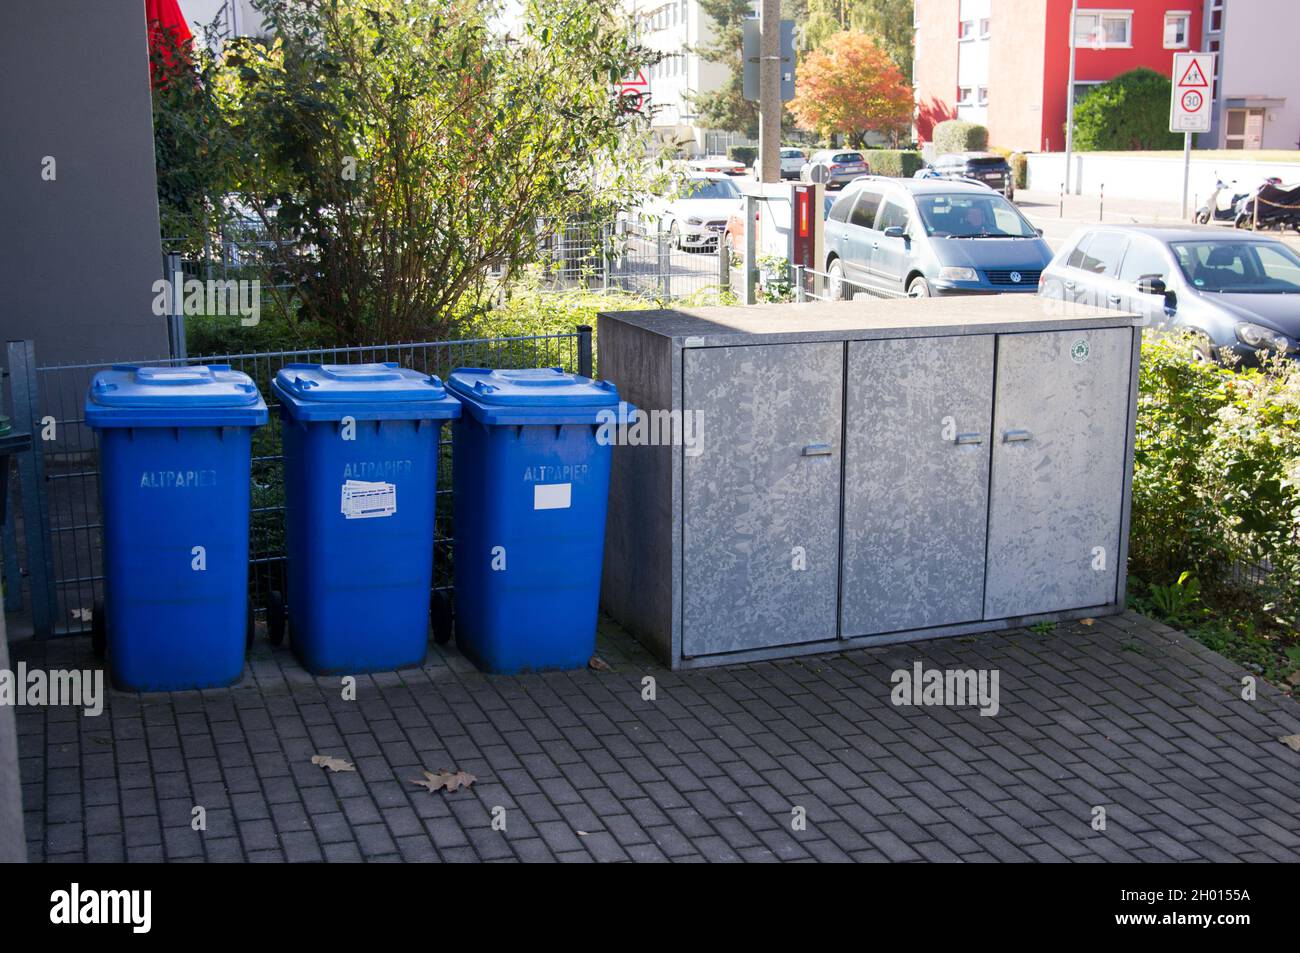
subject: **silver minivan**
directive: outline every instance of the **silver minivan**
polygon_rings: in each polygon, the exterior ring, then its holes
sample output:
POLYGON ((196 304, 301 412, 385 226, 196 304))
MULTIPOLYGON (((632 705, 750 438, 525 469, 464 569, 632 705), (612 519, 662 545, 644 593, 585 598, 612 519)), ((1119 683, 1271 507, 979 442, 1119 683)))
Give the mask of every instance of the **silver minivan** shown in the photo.
POLYGON ((863 176, 846 187, 829 211, 825 227, 826 268, 832 298, 847 297, 856 289, 921 297, 953 294, 1036 293, 1040 272, 1053 257, 1049 245, 1011 202, 985 186, 937 179, 902 179, 863 176))

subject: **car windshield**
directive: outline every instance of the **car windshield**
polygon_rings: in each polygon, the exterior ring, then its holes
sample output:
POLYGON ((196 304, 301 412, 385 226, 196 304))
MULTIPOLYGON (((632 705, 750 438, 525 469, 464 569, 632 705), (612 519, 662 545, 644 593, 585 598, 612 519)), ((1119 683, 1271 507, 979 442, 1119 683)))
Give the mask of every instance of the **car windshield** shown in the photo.
POLYGON ((1257 242, 1222 240, 1171 242, 1170 246, 1187 281, 1199 291, 1218 293, 1272 294, 1300 294, 1300 258, 1287 246, 1279 242, 1257 242))
POLYGON ((922 221, 928 236, 943 238, 1035 238, 1038 234, 1009 201, 991 190, 987 195, 962 193, 946 194, 920 194, 915 197, 922 221))
POLYGON ((843 163, 863 162, 863 156, 859 153, 849 152, 847 153, 839 153, 834 156, 832 161, 843 163))
POLYGON ((685 197, 689 199, 730 199, 739 198, 740 194, 738 188, 732 181, 724 179, 695 179, 688 182, 685 197))

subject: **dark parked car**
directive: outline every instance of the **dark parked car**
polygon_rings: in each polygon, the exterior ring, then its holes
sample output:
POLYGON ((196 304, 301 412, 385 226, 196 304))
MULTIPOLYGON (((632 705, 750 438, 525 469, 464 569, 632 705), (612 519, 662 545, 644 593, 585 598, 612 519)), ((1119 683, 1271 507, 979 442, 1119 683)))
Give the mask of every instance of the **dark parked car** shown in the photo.
POLYGON ((849 185, 829 210, 824 231, 831 298, 848 297, 845 286, 906 293, 915 296, 1037 291, 1039 273, 1051 258, 1051 251, 1038 232, 1010 201, 980 185, 954 181, 906 179, 866 176, 849 185))
POLYGON ((1233 355, 1246 365, 1257 365, 1261 349, 1295 356, 1300 349, 1300 255, 1275 238, 1206 226, 1094 226, 1077 231, 1043 272, 1039 291, 1046 297, 1141 313, 1156 327, 1187 329, 1197 334, 1196 357, 1205 360, 1225 360, 1233 355))
POLYGON ((941 155, 923 169, 918 171, 914 177, 921 178, 967 179, 979 182, 1001 193, 1009 200, 1014 198, 1014 177, 1007 159, 994 153, 978 152, 965 152, 941 155))

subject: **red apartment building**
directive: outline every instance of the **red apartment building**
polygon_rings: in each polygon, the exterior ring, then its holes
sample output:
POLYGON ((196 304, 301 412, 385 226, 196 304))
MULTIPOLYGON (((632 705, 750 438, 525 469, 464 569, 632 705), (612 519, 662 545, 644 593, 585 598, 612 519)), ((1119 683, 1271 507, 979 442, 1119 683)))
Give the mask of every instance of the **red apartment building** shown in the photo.
MULTIPOLYGON (((915 0, 916 37, 914 79, 917 106, 916 125, 918 141, 929 142, 935 122, 957 118, 987 125, 990 145, 1025 151, 1058 151, 1063 149, 1069 75, 1069 27, 1071 0, 915 0)), ((1079 0, 1076 40, 1077 48, 1075 95, 1130 69, 1145 66, 1169 76, 1174 52, 1201 49, 1203 0, 1079 0)))

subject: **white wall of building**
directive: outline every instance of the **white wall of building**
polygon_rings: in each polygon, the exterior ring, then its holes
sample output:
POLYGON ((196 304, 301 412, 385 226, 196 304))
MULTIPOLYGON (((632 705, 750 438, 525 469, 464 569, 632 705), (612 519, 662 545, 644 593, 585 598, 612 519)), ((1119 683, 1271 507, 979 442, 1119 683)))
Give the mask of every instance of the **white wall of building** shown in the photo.
POLYGON ((991 13, 991 0, 961 0, 959 11, 959 22, 966 35, 958 38, 958 96, 957 111, 959 119, 982 124, 987 122, 987 100, 989 81, 989 38, 992 30, 991 13), (963 102, 960 97, 969 90, 969 99, 963 102))
POLYGON ((217 20, 223 30, 232 35, 256 36, 261 33, 262 15, 253 7, 252 0, 177 0, 181 11, 196 39, 202 41, 204 29, 217 20))
MULTIPOLYGON (((1224 0, 1219 97, 1215 107, 1221 122, 1215 147, 1227 147, 1227 111, 1236 108, 1257 108, 1263 110, 1261 149, 1295 149, 1300 142, 1300 71, 1295 64, 1295 42, 1286 26, 1293 23, 1300 6, 1295 0, 1224 0)), ((1212 3, 1207 1, 1207 28, 1212 3)))
POLYGON ((646 47, 664 54, 662 61, 647 71, 652 112, 652 126, 657 134, 665 140, 686 140, 685 151, 695 155, 704 151, 706 130, 697 119, 691 96, 719 89, 729 78, 728 65, 707 61, 695 51, 714 42, 714 22, 696 0, 626 0, 625 8, 639 25, 639 39, 646 47))

